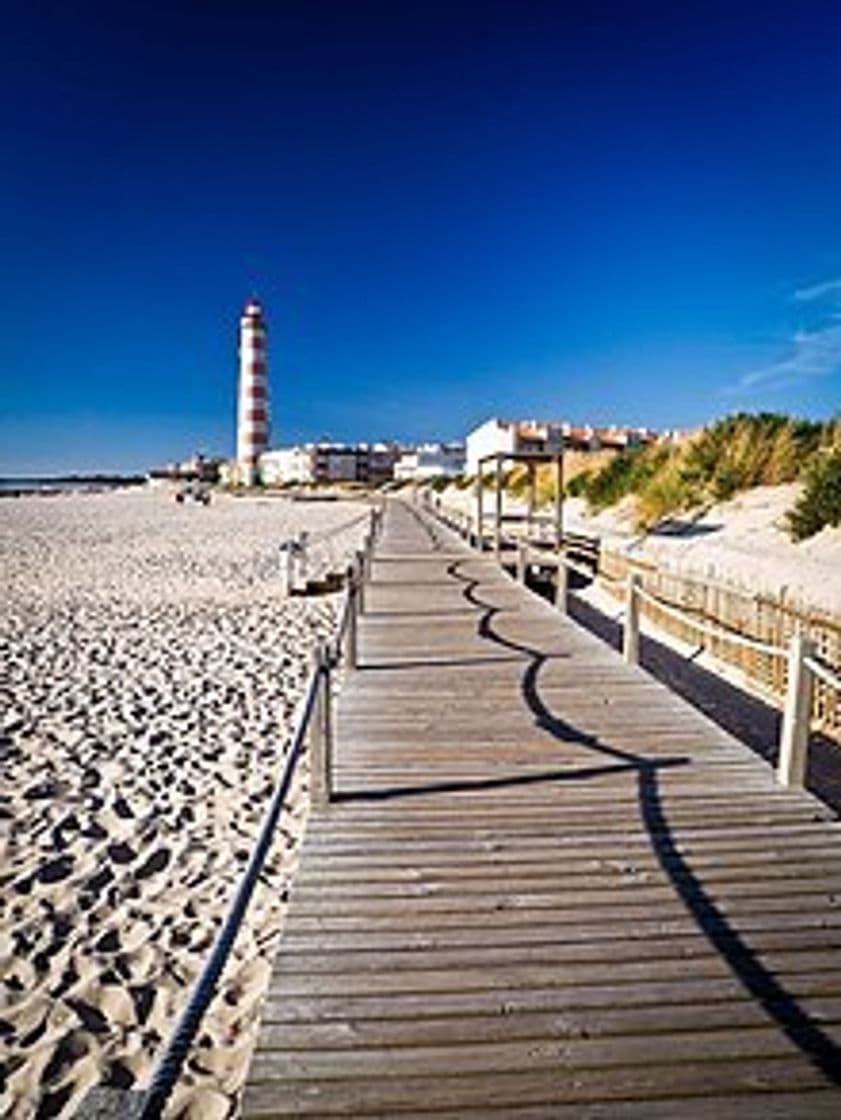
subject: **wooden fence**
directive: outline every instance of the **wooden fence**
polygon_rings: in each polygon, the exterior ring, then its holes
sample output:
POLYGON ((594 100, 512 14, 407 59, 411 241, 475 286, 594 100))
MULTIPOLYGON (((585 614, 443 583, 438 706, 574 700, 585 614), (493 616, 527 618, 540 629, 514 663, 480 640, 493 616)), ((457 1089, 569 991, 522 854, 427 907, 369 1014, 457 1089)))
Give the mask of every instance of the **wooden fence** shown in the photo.
MULTIPOLYGON (((629 575, 638 574, 644 592, 689 616, 685 621, 647 600, 642 611, 658 629, 706 652, 718 662, 742 674, 747 685, 782 707, 787 691, 787 661, 784 655, 746 646, 699 630, 692 622, 705 623, 726 632, 783 649, 787 648, 793 635, 800 630, 811 639, 822 662, 841 668, 841 621, 825 613, 787 600, 784 592, 777 596, 755 593, 719 581, 682 574, 602 548, 598 567, 606 590, 623 601, 629 575)), ((812 727, 841 740, 841 702, 837 691, 821 680, 815 682, 812 712, 812 727)))

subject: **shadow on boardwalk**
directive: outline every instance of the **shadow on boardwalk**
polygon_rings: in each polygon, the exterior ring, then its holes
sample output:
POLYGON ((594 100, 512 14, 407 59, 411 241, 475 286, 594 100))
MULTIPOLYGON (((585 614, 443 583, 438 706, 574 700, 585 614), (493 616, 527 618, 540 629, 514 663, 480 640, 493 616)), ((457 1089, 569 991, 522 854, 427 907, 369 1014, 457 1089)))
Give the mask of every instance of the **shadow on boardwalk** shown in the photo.
MULTIPOLYGON (((520 687, 523 700, 539 725, 560 742, 575 745, 610 760, 602 766, 497 779, 432 783, 427 785, 343 794, 343 801, 377 801, 442 793, 480 791, 542 782, 591 780, 620 772, 635 774, 640 815, 658 863, 699 928, 739 982, 786 1036, 832 1084, 841 1085, 841 1050, 803 1010, 774 974, 769 970, 717 906, 678 847, 662 801, 659 770, 687 765, 690 760, 680 757, 655 761, 600 741, 598 736, 570 724, 547 706, 540 695, 539 674, 549 658, 539 650, 501 636, 494 622, 501 609, 483 600, 476 592, 480 582, 460 572, 463 560, 450 563, 446 573, 463 584, 463 598, 481 612, 476 628, 480 637, 525 662, 520 687)), ((661 680, 665 669, 660 649, 652 650, 653 643, 643 642, 643 664, 648 668, 659 667, 661 680)), ((583 604, 575 603, 574 617, 581 621, 583 604)), ((617 638, 602 627, 601 637, 617 638)), ((588 628, 593 629, 597 620, 590 617, 588 628)), ((686 697, 687 687, 675 689, 686 697)))
MULTIPOLYGON (((647 671, 772 765, 776 764, 780 734, 781 714, 779 710, 733 685, 714 673, 692 662, 661 643, 641 634, 640 662, 647 671)), ((810 741, 807 787, 838 813, 841 813, 841 747, 825 736, 812 733, 810 741)), ((569 598, 568 614, 579 624, 617 650, 621 649, 622 629, 619 623, 573 594, 569 598)), ((584 582, 574 577, 580 587, 584 582)))

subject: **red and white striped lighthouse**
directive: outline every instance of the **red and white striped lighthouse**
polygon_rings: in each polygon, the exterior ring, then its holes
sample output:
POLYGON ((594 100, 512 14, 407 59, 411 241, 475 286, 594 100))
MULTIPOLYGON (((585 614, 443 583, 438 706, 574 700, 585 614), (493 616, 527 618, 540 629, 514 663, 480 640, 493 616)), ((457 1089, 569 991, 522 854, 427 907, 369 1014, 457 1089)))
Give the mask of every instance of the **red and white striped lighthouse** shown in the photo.
POLYGON ((256 479, 258 457, 268 448, 269 428, 266 347, 266 329, 261 306, 255 298, 251 298, 246 305, 240 320, 238 421, 237 426, 237 452, 238 478, 241 485, 252 486, 256 479))

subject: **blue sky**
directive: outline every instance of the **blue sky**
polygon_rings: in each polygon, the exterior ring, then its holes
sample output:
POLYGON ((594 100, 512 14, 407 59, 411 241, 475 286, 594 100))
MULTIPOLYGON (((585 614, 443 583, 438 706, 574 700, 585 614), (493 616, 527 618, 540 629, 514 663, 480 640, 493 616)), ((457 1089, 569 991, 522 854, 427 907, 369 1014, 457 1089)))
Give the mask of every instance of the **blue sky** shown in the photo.
POLYGON ((841 10, 837 4, 460 2, 354 3, 54 3, 5 5, 0 43, 0 143, 0 473, 143 468, 199 449, 233 452, 237 317, 246 295, 259 293, 268 316, 274 443, 317 438, 454 438, 491 413, 685 428, 737 409, 772 409, 828 417, 841 405, 841 10))

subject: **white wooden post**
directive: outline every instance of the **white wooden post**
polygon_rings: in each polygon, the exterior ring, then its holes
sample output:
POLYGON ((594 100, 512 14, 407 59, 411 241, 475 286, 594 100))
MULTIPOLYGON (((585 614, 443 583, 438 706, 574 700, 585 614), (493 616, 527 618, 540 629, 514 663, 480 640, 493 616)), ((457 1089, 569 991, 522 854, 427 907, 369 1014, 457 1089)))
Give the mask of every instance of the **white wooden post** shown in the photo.
POLYGON ((328 805, 331 795, 331 756, 332 746, 330 665, 329 656, 325 646, 320 643, 313 652, 313 668, 319 675, 315 696, 315 703, 310 722, 310 789, 311 803, 314 808, 324 808, 328 805))
POLYGON ((631 664, 637 664, 639 660, 639 646, 640 600, 637 591, 641 583, 641 577, 639 573, 630 573, 627 581, 625 618, 623 632, 623 656, 626 663, 631 664))
POLYGON ((356 572, 356 581, 358 601, 358 613, 363 615, 365 608, 365 568, 364 553, 361 551, 357 551, 355 564, 356 572))
POLYGON ((294 577, 294 567, 293 544, 292 540, 287 540, 281 547, 283 554, 281 561, 283 591, 286 596, 291 595, 293 589, 294 577))
POLYGON ((527 577, 528 553, 528 547, 525 542, 519 541, 517 547, 517 581, 525 585, 527 577))
POLYGON ((495 466, 495 504, 494 527, 494 552, 497 563, 501 563, 502 533, 503 491, 503 474, 501 457, 497 454, 495 466))
POLYGON ((475 531, 476 545, 477 549, 481 552, 484 546, 483 527, 484 510, 483 509, 483 478, 482 463, 479 464, 476 482, 476 527, 475 531))
POLYGON ((789 645, 787 690, 782 724, 777 778, 780 784, 789 787, 803 787, 805 783, 814 676, 806 663, 806 658, 815 652, 815 643, 798 630, 792 637, 789 645))
POLYGON ((353 669, 357 668, 358 645, 358 627, 357 623, 358 591, 353 570, 351 569, 348 576, 348 594, 349 598, 348 611, 348 623, 345 644, 345 660, 346 668, 353 669))
POLYGON ((375 545, 375 539, 373 534, 369 534, 366 540, 367 566, 367 577, 369 581, 371 580, 373 571, 373 565, 375 545))
POLYGON ((554 515, 555 548, 559 550, 563 543, 563 501, 564 483, 563 450, 556 458, 554 515))
POLYGON ((562 613, 567 613, 568 572, 563 551, 559 551, 557 557, 556 582, 556 592, 555 605, 558 611, 562 613))
POLYGON ((530 541, 532 538, 533 523, 536 501, 536 464, 530 461, 527 466, 528 482, 527 523, 527 536, 530 541))
POLYGON ((305 592, 307 584, 309 563, 308 550, 308 532, 301 532, 298 539, 297 558, 297 582, 300 586, 301 591, 305 592))

